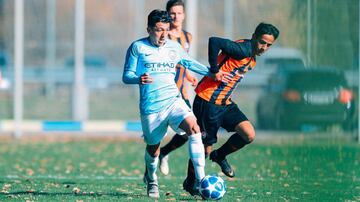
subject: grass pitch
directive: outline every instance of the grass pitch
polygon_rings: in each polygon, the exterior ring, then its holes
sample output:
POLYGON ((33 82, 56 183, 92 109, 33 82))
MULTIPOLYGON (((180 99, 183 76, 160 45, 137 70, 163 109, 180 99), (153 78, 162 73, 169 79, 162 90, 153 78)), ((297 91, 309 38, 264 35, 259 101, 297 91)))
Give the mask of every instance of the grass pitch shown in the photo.
MULTIPOLYGON (((35 140, 2 140, 0 144, 0 201, 151 201, 146 195, 146 188, 142 181, 144 166, 143 157, 145 144, 139 139, 111 138, 78 139, 68 138, 57 141, 49 141, 42 138, 35 140)), ((227 186, 227 192, 222 201, 360 201, 360 144, 349 138, 339 137, 327 138, 326 134, 314 136, 308 134, 293 136, 269 136, 258 134, 258 140, 228 158, 236 172, 236 178, 230 179, 223 176, 218 166, 210 161, 206 161, 206 174, 218 174, 225 179, 227 186)), ((189 201, 201 200, 191 196, 186 192, 182 190, 182 182, 185 177, 188 157, 186 145, 170 155, 170 175, 165 177, 159 173, 160 197, 159 201, 189 201)), ((218 143, 215 148, 221 145, 218 143)))

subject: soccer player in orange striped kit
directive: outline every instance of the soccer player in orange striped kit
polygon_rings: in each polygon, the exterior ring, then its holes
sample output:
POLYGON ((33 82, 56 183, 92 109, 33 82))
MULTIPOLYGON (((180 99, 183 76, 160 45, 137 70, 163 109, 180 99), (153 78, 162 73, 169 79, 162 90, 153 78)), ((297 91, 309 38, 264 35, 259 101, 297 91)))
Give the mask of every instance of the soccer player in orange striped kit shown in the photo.
MULTIPOLYGON (((209 40, 208 54, 211 73, 215 74, 215 78, 204 76, 195 89, 196 95, 193 105, 193 111, 196 117, 202 133, 204 134, 203 141, 205 149, 205 158, 210 154, 210 159, 221 167, 222 172, 229 177, 235 177, 234 171, 226 159, 228 155, 242 148, 253 141, 255 137, 255 131, 252 124, 231 99, 231 95, 246 73, 254 68, 256 63, 256 57, 259 56, 269 49, 279 35, 279 30, 273 25, 264 23, 260 23, 256 28, 251 39, 246 39, 235 41, 212 36, 209 40), (212 145, 217 142, 217 133, 220 126, 230 132, 235 132, 221 147, 216 150, 212 151, 212 145)), ((194 171, 191 160, 189 162, 188 171, 188 175, 183 184, 185 190, 189 189, 194 184, 194 171)))

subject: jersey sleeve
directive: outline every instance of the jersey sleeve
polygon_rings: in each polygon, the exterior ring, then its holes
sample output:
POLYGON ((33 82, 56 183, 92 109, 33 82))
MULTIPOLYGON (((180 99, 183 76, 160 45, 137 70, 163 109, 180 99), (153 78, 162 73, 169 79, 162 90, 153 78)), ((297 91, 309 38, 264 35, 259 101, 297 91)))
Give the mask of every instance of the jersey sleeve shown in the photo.
POLYGON ((185 68, 190 70, 201 75, 207 75, 209 72, 209 68, 206 66, 197 61, 190 56, 181 48, 180 54, 182 59, 179 62, 179 64, 185 67, 185 68))
POLYGON ((251 48, 250 48, 244 43, 240 43, 232 41, 231 40, 217 37, 211 37, 209 38, 208 51, 208 58, 210 66, 210 70, 212 73, 216 73, 220 70, 219 69, 217 62, 217 58, 220 51, 233 58, 237 60, 240 60, 251 56, 252 52, 251 48))
POLYGON ((136 45, 134 43, 128 48, 125 60, 124 70, 122 79, 125 84, 139 84, 140 82, 139 76, 136 73, 138 58, 138 53, 136 45))

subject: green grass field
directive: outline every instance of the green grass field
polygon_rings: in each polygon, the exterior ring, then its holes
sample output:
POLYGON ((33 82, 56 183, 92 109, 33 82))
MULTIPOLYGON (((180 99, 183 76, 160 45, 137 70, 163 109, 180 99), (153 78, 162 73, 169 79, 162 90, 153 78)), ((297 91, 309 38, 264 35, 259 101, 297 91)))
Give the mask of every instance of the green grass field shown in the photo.
MULTIPOLYGON (((86 139, 80 138, 67 138, 60 141, 44 140, 47 138, 23 139, 18 140, 8 139, 2 140, 0 144, 0 180, 1 186, 0 201, 127 201, 151 201, 146 195, 145 187, 142 181, 144 144, 138 139, 126 139, 110 137, 86 139)), ((222 201, 360 201, 360 145, 352 138, 335 137, 327 138, 325 134, 317 135, 307 134, 292 136, 259 136, 256 141, 239 152, 229 157, 229 161, 234 167, 237 175, 235 179, 224 178, 227 184, 227 192, 222 201)), ((170 175, 165 177, 159 173, 160 192, 161 196, 160 201, 188 201, 198 200, 182 190, 182 183, 185 176, 187 161, 187 147, 183 147, 170 155, 170 175)), ((217 173, 222 176, 217 165, 207 160, 206 170, 208 174, 217 173)))

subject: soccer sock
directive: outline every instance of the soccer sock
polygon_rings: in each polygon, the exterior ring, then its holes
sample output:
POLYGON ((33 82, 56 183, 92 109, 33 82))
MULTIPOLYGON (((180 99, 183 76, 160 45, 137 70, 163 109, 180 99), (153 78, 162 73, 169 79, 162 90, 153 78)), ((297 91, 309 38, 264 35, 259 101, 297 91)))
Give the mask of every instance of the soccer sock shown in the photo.
POLYGON ((227 142, 222 145, 218 150, 217 148, 217 154, 219 158, 219 159, 223 159, 228 155, 240 149, 246 145, 250 143, 250 142, 245 141, 239 134, 235 133, 227 140, 227 142))
POLYGON ((189 136, 189 150, 190 158, 194 166, 195 173, 196 179, 200 180, 204 178, 205 176, 205 168, 204 170, 205 164, 205 157, 204 146, 202 142, 202 138, 201 133, 197 133, 189 136))
POLYGON ((188 139, 189 138, 185 135, 183 135, 175 134, 168 144, 161 148, 160 152, 162 156, 166 156, 168 154, 172 151, 180 147, 185 144, 188 139))
POLYGON ((157 177, 156 172, 159 158, 157 157, 152 157, 145 149, 145 162, 147 170, 147 177, 148 177, 150 181, 157 181, 157 177))

